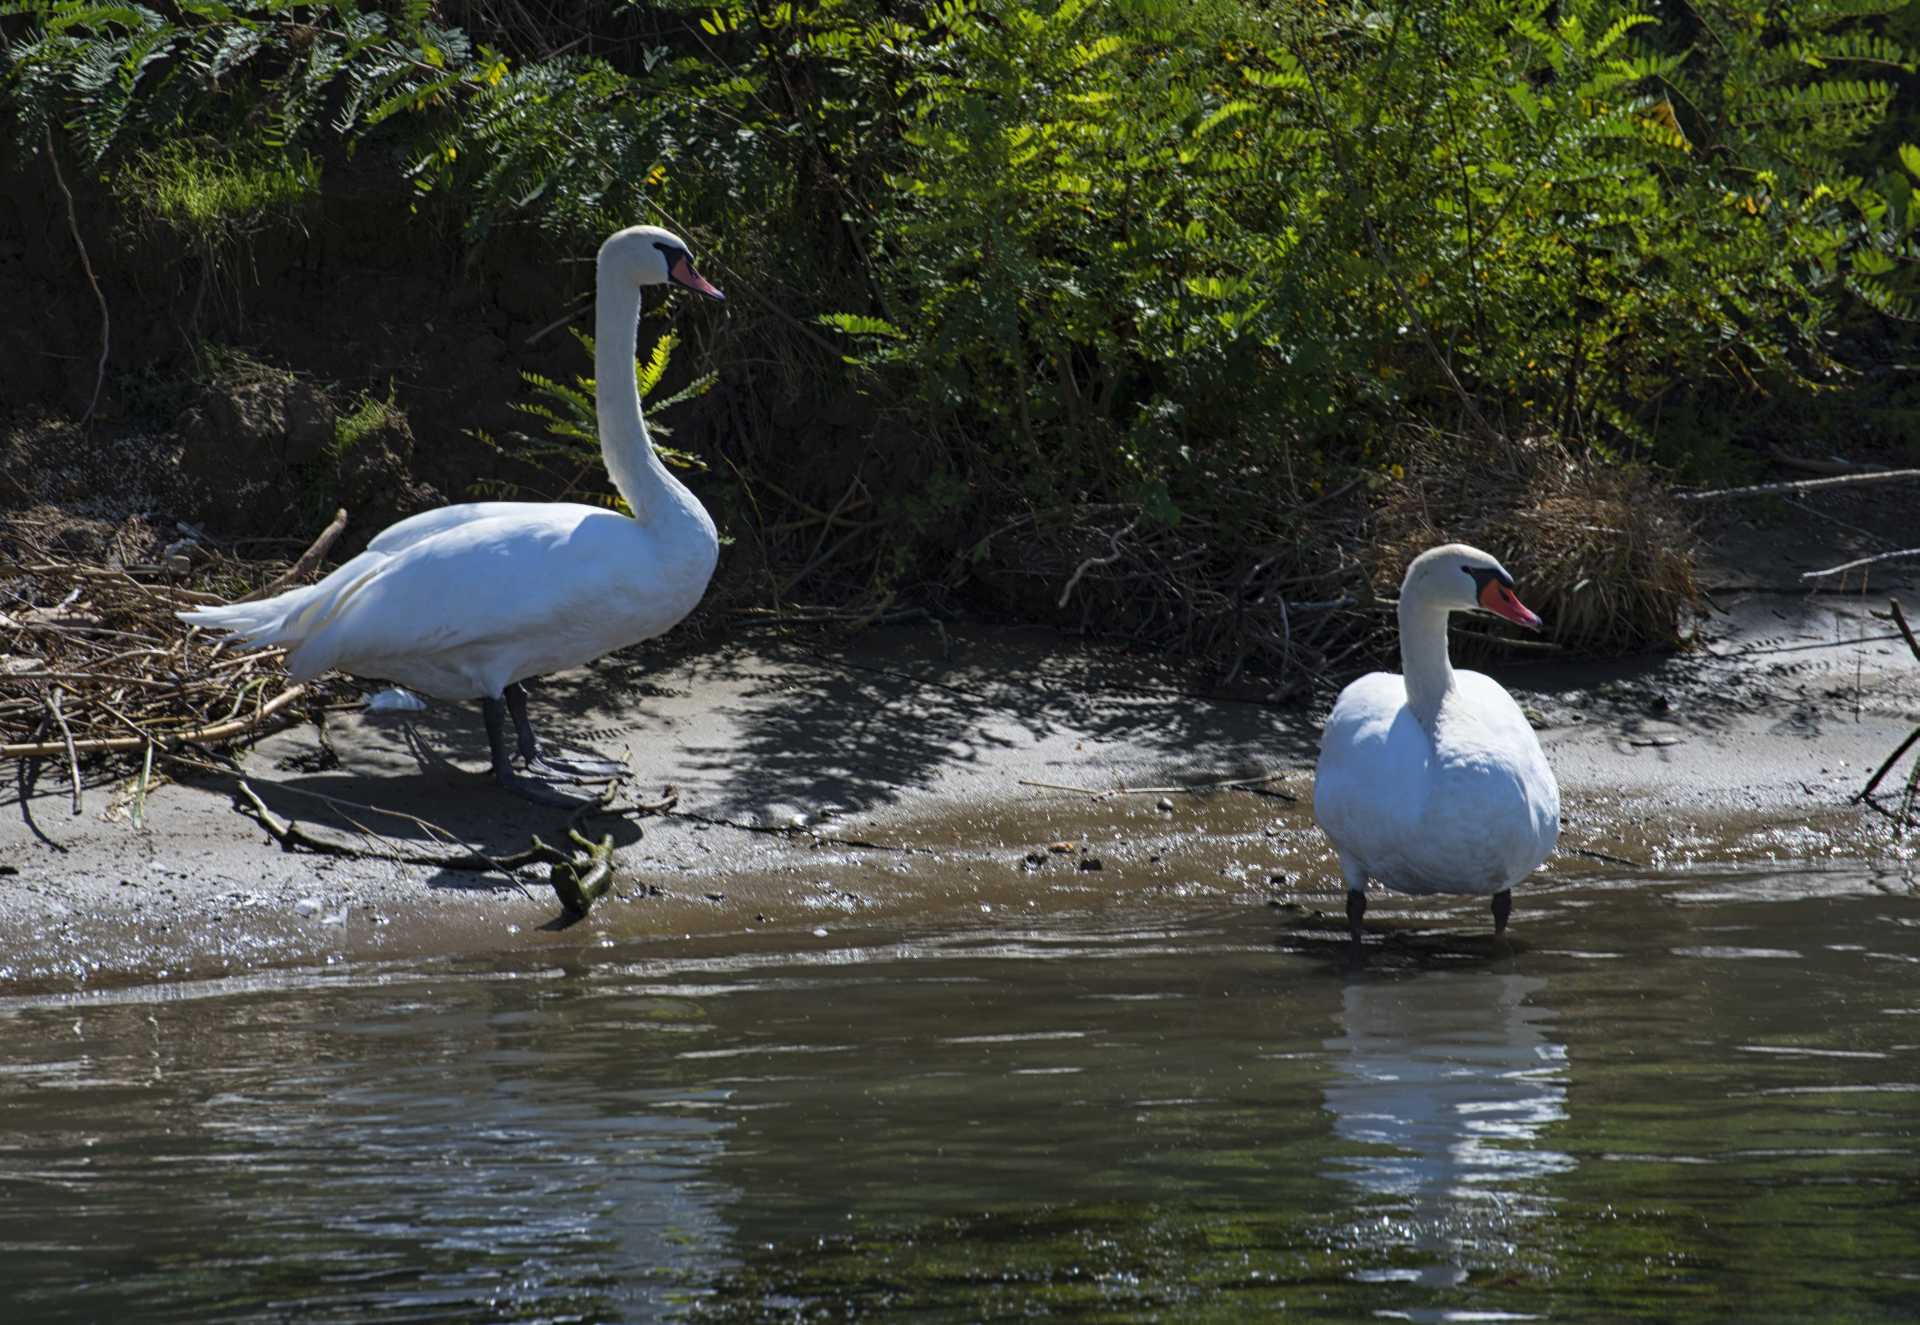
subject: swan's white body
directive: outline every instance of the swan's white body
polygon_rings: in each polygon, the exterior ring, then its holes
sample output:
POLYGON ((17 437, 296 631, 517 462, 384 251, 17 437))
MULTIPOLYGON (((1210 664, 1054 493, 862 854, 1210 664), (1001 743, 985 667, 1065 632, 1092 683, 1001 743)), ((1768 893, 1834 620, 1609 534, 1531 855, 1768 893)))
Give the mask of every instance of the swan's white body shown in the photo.
POLYGON ((1505 688, 1479 672, 1453 670, 1447 653, 1446 626, 1449 612, 1486 607, 1529 625, 1539 621, 1510 595, 1511 580, 1491 557, 1460 544, 1424 553, 1410 568, 1399 603, 1403 674, 1373 673, 1354 681, 1340 695, 1323 731, 1314 796, 1315 818, 1335 845, 1349 892, 1363 894, 1369 879, 1404 893, 1502 894, 1540 866, 1555 847, 1559 823, 1558 786, 1531 726, 1505 688))
POLYGON ((597 273, 596 376, 600 440, 608 472, 635 515, 573 503, 479 502, 427 511, 394 524, 322 581, 266 600, 183 612, 182 618, 260 644, 286 647, 289 674, 303 681, 331 668, 394 682, 439 698, 499 700, 506 688, 527 677, 581 665, 608 652, 657 636, 683 619, 701 599, 717 563, 716 526, 695 497, 665 467, 651 447, 636 391, 633 367, 641 286, 671 279, 719 297, 688 265, 683 244, 666 232, 638 226, 612 236, 600 250, 597 273))

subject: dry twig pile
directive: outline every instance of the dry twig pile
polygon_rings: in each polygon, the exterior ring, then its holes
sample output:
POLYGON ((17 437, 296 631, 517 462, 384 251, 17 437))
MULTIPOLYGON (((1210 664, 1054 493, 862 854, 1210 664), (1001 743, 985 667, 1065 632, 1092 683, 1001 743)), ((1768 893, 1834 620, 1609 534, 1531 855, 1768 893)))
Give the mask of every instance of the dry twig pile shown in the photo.
POLYGON ((64 760, 79 800, 81 757, 132 753, 152 757, 187 745, 218 746, 249 738, 327 683, 290 684, 278 650, 227 646, 175 618, 176 610, 272 594, 306 577, 347 523, 344 511, 296 562, 242 560, 187 537, 169 543, 137 517, 109 530, 48 509, 11 514, 0 532, 0 758, 64 760), (82 556, 70 549, 75 543, 105 543, 82 556))

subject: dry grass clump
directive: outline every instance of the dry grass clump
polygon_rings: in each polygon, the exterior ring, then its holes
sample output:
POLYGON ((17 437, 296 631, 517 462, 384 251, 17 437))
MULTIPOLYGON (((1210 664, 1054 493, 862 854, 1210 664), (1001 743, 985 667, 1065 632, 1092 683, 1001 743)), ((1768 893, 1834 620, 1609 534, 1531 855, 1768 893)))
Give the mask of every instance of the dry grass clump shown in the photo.
POLYGON ((175 610, 283 589, 312 568, 344 524, 344 514, 299 562, 242 560, 196 539, 154 529, 139 515, 108 523, 41 506, 0 519, 0 758, 54 758, 67 765, 78 793, 80 759, 92 755, 170 751, 188 744, 217 746, 250 736, 315 687, 289 684, 278 650, 227 647, 176 619, 175 610))
POLYGON ((1575 454, 1550 439, 1526 439, 1499 446, 1460 437, 1425 435, 1413 444, 1406 480, 1391 487, 1377 515, 1378 555, 1373 584, 1392 596, 1410 559, 1428 547, 1453 540, 1473 544, 1499 557, 1516 578, 1522 599, 1545 619, 1548 637, 1569 650, 1607 655, 1682 644, 1682 620, 1697 596, 1694 561, 1695 533, 1671 498, 1642 471, 1575 454))

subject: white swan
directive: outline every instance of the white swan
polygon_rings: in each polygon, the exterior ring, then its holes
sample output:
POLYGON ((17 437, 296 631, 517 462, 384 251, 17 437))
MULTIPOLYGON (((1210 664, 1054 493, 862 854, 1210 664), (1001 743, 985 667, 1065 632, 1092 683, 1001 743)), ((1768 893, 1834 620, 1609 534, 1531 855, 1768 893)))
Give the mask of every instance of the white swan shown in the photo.
POLYGON ((1511 907, 1511 887, 1543 863, 1557 842, 1560 803, 1557 783, 1529 723, 1505 688, 1479 672, 1453 670, 1445 632, 1453 611, 1486 611, 1536 630, 1542 622, 1515 597, 1512 578, 1494 557, 1462 544, 1429 549, 1410 564, 1401 589, 1398 610, 1403 675, 1375 672, 1359 678, 1341 693, 1323 731, 1314 796, 1315 818, 1336 848, 1348 890, 1347 911, 1354 943, 1359 944, 1369 878, 1401 892, 1491 895, 1496 935, 1504 930, 1511 907))
POLYGON ((718 300, 725 296, 696 272, 686 245, 667 230, 642 226, 616 232, 600 248, 597 264, 595 371, 599 432, 606 470, 633 512, 632 518, 600 507, 569 503, 481 502, 444 507, 401 520, 319 583, 265 600, 182 612, 181 619, 257 644, 284 646, 289 675, 303 682, 330 668, 390 681, 446 700, 481 699, 496 779, 530 799, 573 805, 574 800, 515 772, 505 738, 505 716, 514 720, 519 756, 537 777, 572 781, 615 776, 623 766, 607 760, 545 760, 527 719, 524 678, 584 664, 610 651, 659 635, 681 621, 702 598, 716 565, 719 539, 709 514, 655 455, 641 412, 633 368, 641 287, 671 282, 718 300))

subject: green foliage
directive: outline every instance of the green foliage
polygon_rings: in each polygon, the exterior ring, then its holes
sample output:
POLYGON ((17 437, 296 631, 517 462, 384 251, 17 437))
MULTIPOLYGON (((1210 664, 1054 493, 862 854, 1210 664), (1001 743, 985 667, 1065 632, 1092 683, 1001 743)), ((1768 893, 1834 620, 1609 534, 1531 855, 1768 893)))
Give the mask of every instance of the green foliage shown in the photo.
MULTIPOLYGON (((523 371, 522 378, 533 390, 535 399, 515 403, 513 408, 540 423, 546 435, 510 449, 486 433, 477 434, 483 444, 522 463, 537 466, 559 480, 561 494, 577 494, 582 483, 603 474, 595 399, 596 380, 589 375, 576 376, 571 384, 558 382, 536 373, 523 371)), ((671 332, 658 338, 646 359, 635 361, 636 388, 647 407, 647 427, 658 455, 667 463, 683 469, 704 469, 704 462, 690 453, 660 443, 672 430, 656 421, 657 416, 686 401, 707 393, 717 379, 713 372, 698 377, 664 399, 653 399, 679 341, 671 332)), ((622 510, 628 509, 618 496, 589 487, 585 498, 622 510)), ((494 495, 520 495, 517 485, 481 484, 478 489, 494 495)), ((596 345, 592 336, 570 329, 591 362, 596 345)))
POLYGON ((1231 3, 1022 6, 987 3, 942 7, 904 38, 922 56, 878 96, 903 106, 901 140, 871 234, 887 321, 911 333, 861 344, 860 356, 936 415, 972 422, 1034 501, 1059 488, 1207 505, 1251 465, 1367 459, 1364 437, 1392 417, 1451 415, 1457 378, 1483 417, 1510 431, 1545 428, 1606 448, 1652 442, 1661 406, 1710 382, 1816 389, 1842 372, 1827 343, 1845 295, 1887 315, 1912 316, 1914 228, 1905 182, 1872 186, 1843 172, 1841 154, 1884 117, 1894 92, 1883 70, 1912 70, 1910 55, 1863 25, 1897 3, 1785 8, 1738 1, 1693 7, 1692 28, 1616 3, 1303 8, 1273 20, 1231 3))
POLYGON ((134 151, 112 177, 113 190, 124 212, 164 225, 197 247, 207 250, 241 237, 275 217, 292 214, 319 194, 319 167, 311 155, 265 155, 251 159, 211 145, 175 139, 159 147, 134 151))
POLYGON ((329 450, 336 461, 357 447, 367 438, 384 430, 405 428, 407 418, 398 403, 396 388, 390 383, 384 398, 362 392, 352 409, 335 416, 334 435, 329 450))

